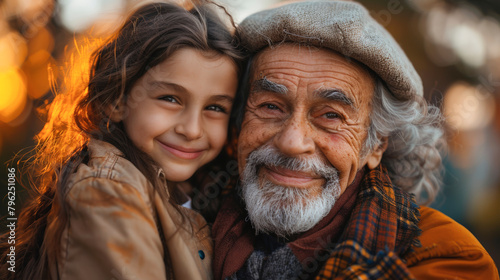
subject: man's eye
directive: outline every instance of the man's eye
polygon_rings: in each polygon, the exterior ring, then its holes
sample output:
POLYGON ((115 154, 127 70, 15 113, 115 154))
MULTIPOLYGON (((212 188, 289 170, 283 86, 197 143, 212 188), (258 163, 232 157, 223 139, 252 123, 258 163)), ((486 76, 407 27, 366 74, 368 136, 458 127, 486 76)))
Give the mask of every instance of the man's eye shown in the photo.
POLYGON ((173 96, 167 95, 168 96, 163 96, 158 99, 173 103, 179 103, 177 99, 173 96))
POLYGON ((340 118, 340 115, 336 113, 330 112, 326 113, 323 115, 328 119, 333 119, 340 118))
POLYGON ((274 110, 279 110, 279 107, 273 104, 264 104, 261 106, 267 109, 274 110))
POLYGON ((260 118, 265 119, 282 119, 287 111, 285 106, 276 102, 270 102, 272 103, 264 102, 260 102, 262 103, 258 103, 254 111, 256 115, 260 118))
POLYGON ((227 111, 224 107, 217 105, 210 105, 205 108, 208 110, 214 111, 216 112, 227 113, 227 111))

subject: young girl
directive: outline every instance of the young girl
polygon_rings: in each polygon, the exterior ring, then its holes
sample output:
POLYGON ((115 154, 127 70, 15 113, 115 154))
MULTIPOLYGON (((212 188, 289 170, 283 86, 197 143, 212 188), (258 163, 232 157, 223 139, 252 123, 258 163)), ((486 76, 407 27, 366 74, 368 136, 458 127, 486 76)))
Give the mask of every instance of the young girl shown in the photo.
MULTIPOLYGON (((187 200, 185 195, 175 184, 189 179, 194 172, 214 159, 221 151, 226 141, 231 109, 234 102, 242 56, 234 38, 221 20, 211 12, 207 4, 187 10, 174 4, 157 3, 146 5, 130 16, 117 34, 93 54, 88 84, 84 91, 75 91, 57 96, 50 108, 49 121, 38 136, 39 143, 33 167, 39 172, 34 183, 39 194, 28 204, 19 218, 19 225, 17 229, 15 273, 8 271, 6 266, 1 268, 0 279, 202 279, 211 278, 212 243, 208 226, 202 217, 192 210, 179 206, 187 200)), ((3 237, 2 253, 9 246, 3 237)), ((2 266, 6 265, 6 253, 2 254, 2 266)))

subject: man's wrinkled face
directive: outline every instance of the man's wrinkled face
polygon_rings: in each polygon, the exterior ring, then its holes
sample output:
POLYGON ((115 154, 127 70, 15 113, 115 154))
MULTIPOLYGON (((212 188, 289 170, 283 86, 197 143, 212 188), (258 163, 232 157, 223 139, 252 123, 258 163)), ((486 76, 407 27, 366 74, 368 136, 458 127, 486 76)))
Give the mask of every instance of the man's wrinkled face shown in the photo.
MULTIPOLYGON (((255 196, 256 189, 264 193, 263 197, 279 196, 277 189, 289 189, 301 197, 296 200, 297 207, 304 207, 306 201, 319 200, 324 196, 333 194, 334 200, 352 183, 358 170, 362 168, 372 156, 371 152, 362 157, 361 152, 369 126, 374 83, 369 73, 358 64, 332 51, 288 44, 263 50, 255 57, 252 74, 250 78, 250 91, 238 143, 238 157, 244 198, 253 224, 259 230, 256 219, 266 219, 261 215, 252 217, 253 208, 262 208, 266 205, 251 206, 257 201, 249 196, 255 196), (252 152, 264 149, 285 159, 274 161, 252 159, 252 152), (317 162, 316 167, 302 167, 280 162, 289 162, 294 159, 302 163, 317 162), (318 169, 328 170, 332 173, 336 173, 337 179, 328 177, 318 169), (257 184, 247 184, 245 177, 256 176, 257 184), (328 183, 336 180, 336 187, 328 188, 328 183)), ((331 205, 324 205, 321 215, 317 215, 311 227, 327 214, 333 206, 334 201, 331 205)), ((271 208, 277 211, 290 200, 282 201, 281 205, 275 200, 260 199, 259 203, 273 200, 271 208)), ((295 230, 299 232, 307 230, 307 226, 295 230)), ((276 219, 288 214, 278 213, 276 219)), ((260 231, 277 231, 274 229, 264 229, 260 231)), ((286 234, 294 233, 292 228, 286 234)))

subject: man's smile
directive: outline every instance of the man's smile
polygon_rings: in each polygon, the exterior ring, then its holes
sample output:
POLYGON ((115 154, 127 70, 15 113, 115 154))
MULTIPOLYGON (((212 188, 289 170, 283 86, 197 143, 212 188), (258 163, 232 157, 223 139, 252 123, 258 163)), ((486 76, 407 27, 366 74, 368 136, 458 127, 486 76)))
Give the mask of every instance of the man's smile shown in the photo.
POLYGON ((316 174, 300 171, 296 171, 288 169, 282 167, 272 166, 263 166, 260 171, 263 176, 273 183, 279 185, 283 186, 287 186, 299 188, 308 188, 311 183, 317 182, 324 185, 324 178, 316 174))

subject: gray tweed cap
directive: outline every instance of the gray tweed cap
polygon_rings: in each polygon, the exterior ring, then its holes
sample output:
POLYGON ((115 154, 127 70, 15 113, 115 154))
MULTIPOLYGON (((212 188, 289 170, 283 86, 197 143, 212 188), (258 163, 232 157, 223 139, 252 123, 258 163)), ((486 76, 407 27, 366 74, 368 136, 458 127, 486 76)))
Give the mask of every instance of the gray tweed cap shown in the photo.
POLYGON ((264 48, 286 42, 292 42, 330 49, 352 58, 364 64, 375 72, 387 85, 396 97, 403 99, 411 98, 416 95, 423 96, 423 85, 420 77, 403 51, 398 44, 388 32, 370 16, 368 11, 361 5, 355 2, 347 1, 322 1, 295 2, 272 9, 259 12, 249 16, 239 25, 243 46, 251 52, 255 53, 264 48))

